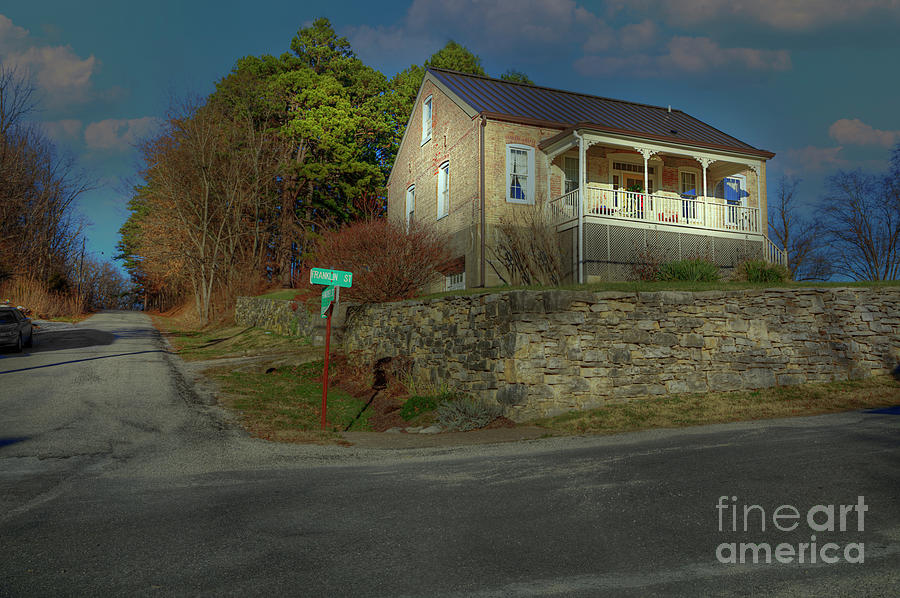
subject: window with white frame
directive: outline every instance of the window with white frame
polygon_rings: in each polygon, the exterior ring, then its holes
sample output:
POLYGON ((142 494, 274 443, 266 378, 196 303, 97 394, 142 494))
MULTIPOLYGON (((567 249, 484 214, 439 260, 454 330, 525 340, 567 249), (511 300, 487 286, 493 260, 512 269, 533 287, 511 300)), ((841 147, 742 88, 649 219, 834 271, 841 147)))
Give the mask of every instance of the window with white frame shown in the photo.
POLYGON ((450 189, 449 162, 445 162, 440 165, 438 172, 437 191, 437 220, 447 215, 449 211, 450 189))
POLYGON ((565 156, 563 161, 564 183, 564 193, 567 194, 579 188, 579 178, 580 174, 579 169, 579 162, 577 157, 565 156))
POLYGON ((680 192, 682 199, 682 216, 688 221, 692 221, 697 220, 699 212, 697 198, 698 194, 697 189, 698 173, 688 170, 681 170, 679 174, 680 192))
POLYGON ((507 194, 507 201, 514 203, 534 203, 534 148, 528 146, 508 143, 507 148, 506 182, 507 194))
MULTIPOLYGON (((639 188, 643 190, 644 184, 644 167, 643 163, 637 163, 613 160, 610 165, 610 179, 613 189, 622 189, 626 190, 630 189, 639 188)), ((655 192, 657 185, 657 170, 655 166, 648 165, 647 170, 647 192, 651 194, 655 192)))
POLYGON ((423 144, 432 138, 432 133, 433 109, 432 111, 433 100, 433 96, 429 96, 423 101, 422 112, 422 139, 421 143, 423 144))
POLYGON ((690 171, 680 171, 680 192, 682 195, 693 196, 698 196, 697 187, 697 173, 690 171))
POLYGON ((465 281, 465 271, 454 274, 445 276, 445 291, 465 290, 466 286, 465 281))
POLYGON ((414 219, 415 199, 415 185, 411 185, 407 190, 406 195, 406 226, 408 231, 414 219))

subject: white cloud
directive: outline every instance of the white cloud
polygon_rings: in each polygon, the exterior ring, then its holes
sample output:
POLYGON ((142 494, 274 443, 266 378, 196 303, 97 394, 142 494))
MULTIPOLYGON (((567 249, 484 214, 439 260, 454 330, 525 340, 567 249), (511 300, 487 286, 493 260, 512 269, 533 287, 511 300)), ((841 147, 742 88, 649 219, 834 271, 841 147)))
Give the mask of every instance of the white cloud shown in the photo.
POLYGON ((840 119, 832 124, 829 128, 829 135, 839 143, 858 145, 874 145, 889 148, 900 141, 900 131, 889 131, 876 129, 858 119, 840 119))
POLYGON ((43 127, 49 137, 58 142, 70 142, 80 137, 83 126, 83 124, 80 120, 72 119, 66 119, 62 120, 43 123, 43 127))
POLYGON ((604 23, 589 11, 579 6, 572 0, 414 0, 401 22, 394 25, 373 27, 364 25, 346 28, 342 32, 362 57, 389 56, 402 53, 408 62, 420 64, 450 38, 469 46, 477 53, 485 52, 512 55, 524 50, 531 56, 536 45, 550 52, 555 48, 590 39, 593 34, 605 33, 604 23))
POLYGON ((715 41, 705 37, 675 37, 669 41, 663 53, 653 55, 643 54, 629 54, 613 56, 585 56, 575 62, 575 69, 585 76, 597 76, 628 72, 634 75, 650 77, 673 76, 682 73, 700 74, 716 70, 730 69, 734 68, 753 71, 778 71, 789 70, 792 65, 790 55, 786 50, 763 50, 751 48, 723 48, 715 41))
MULTIPOLYGON (((476 52, 504 56, 504 61, 519 55, 565 60, 561 57, 579 45, 584 55, 574 63, 580 74, 597 76, 626 72, 630 75, 653 77, 690 73, 699 74, 721 69, 731 69, 764 72, 789 70, 792 66, 790 54, 786 50, 723 46, 710 37, 672 37, 661 30, 658 24, 658 15, 614 29, 596 14, 570 0, 414 0, 401 22, 393 25, 373 27, 365 25, 348 28, 344 33, 361 56, 391 56, 401 52, 407 55, 408 62, 420 64, 449 38, 454 38, 476 52)), ((716 0, 685 0, 694 4, 708 3, 711 10, 723 10, 727 7, 716 0)), ((513 60, 513 65, 519 68, 526 66, 513 60)))
POLYGON ((17 26, 6 16, 0 14, 0 59, 5 65, 21 69, 29 74, 37 87, 45 93, 45 103, 54 107, 88 100, 91 96, 92 87, 91 78, 99 65, 97 59, 92 55, 86 58, 79 57, 70 46, 58 46, 44 45, 31 38, 28 30, 17 26))
POLYGON ((654 46, 659 36, 658 28, 655 23, 649 20, 642 21, 644 22, 623 26, 619 33, 619 43, 622 49, 630 52, 654 46))
POLYGON ((160 120, 154 117, 145 117, 137 119, 109 119, 89 124, 85 129, 84 134, 85 143, 88 148, 94 150, 112 150, 123 151, 130 150, 143 138, 149 134, 160 125, 160 120))
POLYGON ((785 167, 785 174, 795 174, 801 172, 816 172, 834 168, 846 168, 850 162, 841 155, 842 146, 828 148, 812 146, 807 147, 790 149, 783 154, 788 166, 785 167))
POLYGON ((900 19, 900 1, 894 0, 802 0, 611 0, 610 5, 617 9, 637 10, 653 14, 660 14, 668 23, 684 26, 726 19, 762 23, 774 29, 788 31, 804 31, 848 21, 863 21, 879 14, 900 19))

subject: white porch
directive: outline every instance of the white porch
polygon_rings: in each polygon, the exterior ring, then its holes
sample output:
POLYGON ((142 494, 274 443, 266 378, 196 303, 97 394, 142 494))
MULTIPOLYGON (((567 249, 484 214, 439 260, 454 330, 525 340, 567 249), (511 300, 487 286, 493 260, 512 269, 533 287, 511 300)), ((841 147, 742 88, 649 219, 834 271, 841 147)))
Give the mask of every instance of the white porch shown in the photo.
POLYGON ((548 211, 559 232, 575 228, 574 262, 577 266, 576 280, 584 283, 585 243, 590 241, 585 234, 585 223, 607 224, 649 230, 744 241, 762 249, 760 257, 770 262, 786 265, 784 252, 768 240, 762 180, 765 173, 763 160, 724 151, 683 146, 667 142, 645 141, 609 133, 602 133, 585 130, 572 130, 547 141, 543 149, 551 166, 557 157, 564 172, 564 194, 553 197, 550 175, 547 180, 548 211), (736 193, 724 187, 736 178, 741 184, 736 193), (601 146, 590 157, 587 151, 593 146, 601 146))

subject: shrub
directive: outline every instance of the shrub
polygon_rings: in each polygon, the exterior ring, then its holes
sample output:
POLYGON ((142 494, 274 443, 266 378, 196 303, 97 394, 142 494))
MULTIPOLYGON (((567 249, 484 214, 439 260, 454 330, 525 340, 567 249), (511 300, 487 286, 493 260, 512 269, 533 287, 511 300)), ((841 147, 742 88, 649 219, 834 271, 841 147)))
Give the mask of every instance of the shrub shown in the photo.
POLYGON ((738 280, 744 280, 755 283, 781 283, 790 278, 789 270, 778 264, 772 264, 768 263, 763 260, 745 260, 736 266, 735 278, 738 280))
POLYGON ((439 425, 446 431, 467 431, 485 427, 504 413, 501 406, 478 399, 462 397, 441 403, 436 409, 436 413, 439 425))
POLYGON ((635 248, 635 261, 631 266, 633 278, 643 281, 654 281, 659 280, 660 272, 660 260, 657 252, 653 249, 649 247, 645 249, 639 249, 635 248))
POLYGON ((351 271, 353 275, 353 286, 341 290, 341 298, 367 303, 393 301, 411 298, 421 293, 424 287, 439 276, 439 268, 451 259, 447 238, 423 222, 413 222, 407 231, 405 226, 383 219, 375 219, 353 223, 337 230, 327 231, 317 241, 313 250, 314 260, 310 265, 332 269, 351 271))
POLYGON ((714 264, 704 259, 696 258, 664 263, 659 266, 659 272, 658 276, 659 280, 668 281, 711 282, 719 281, 720 277, 718 267, 714 264))
POLYGON ((488 246, 492 258, 487 261, 504 284, 523 285, 544 285, 557 286, 561 284, 564 277, 563 264, 556 228, 550 220, 547 208, 543 202, 528 206, 521 206, 514 211, 502 216, 496 228, 496 243, 488 246))

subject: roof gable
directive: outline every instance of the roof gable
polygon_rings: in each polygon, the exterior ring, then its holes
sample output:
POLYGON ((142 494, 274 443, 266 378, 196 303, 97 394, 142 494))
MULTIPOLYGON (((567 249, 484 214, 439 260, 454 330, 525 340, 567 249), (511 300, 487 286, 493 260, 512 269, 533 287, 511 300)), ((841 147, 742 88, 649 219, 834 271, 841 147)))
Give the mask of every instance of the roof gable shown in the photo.
POLYGON ((443 87, 476 112, 505 117, 511 120, 567 129, 577 126, 589 128, 592 124, 601 129, 624 132, 687 144, 716 147, 771 158, 774 154, 751 146, 679 110, 602 97, 433 68, 427 71, 443 87))

